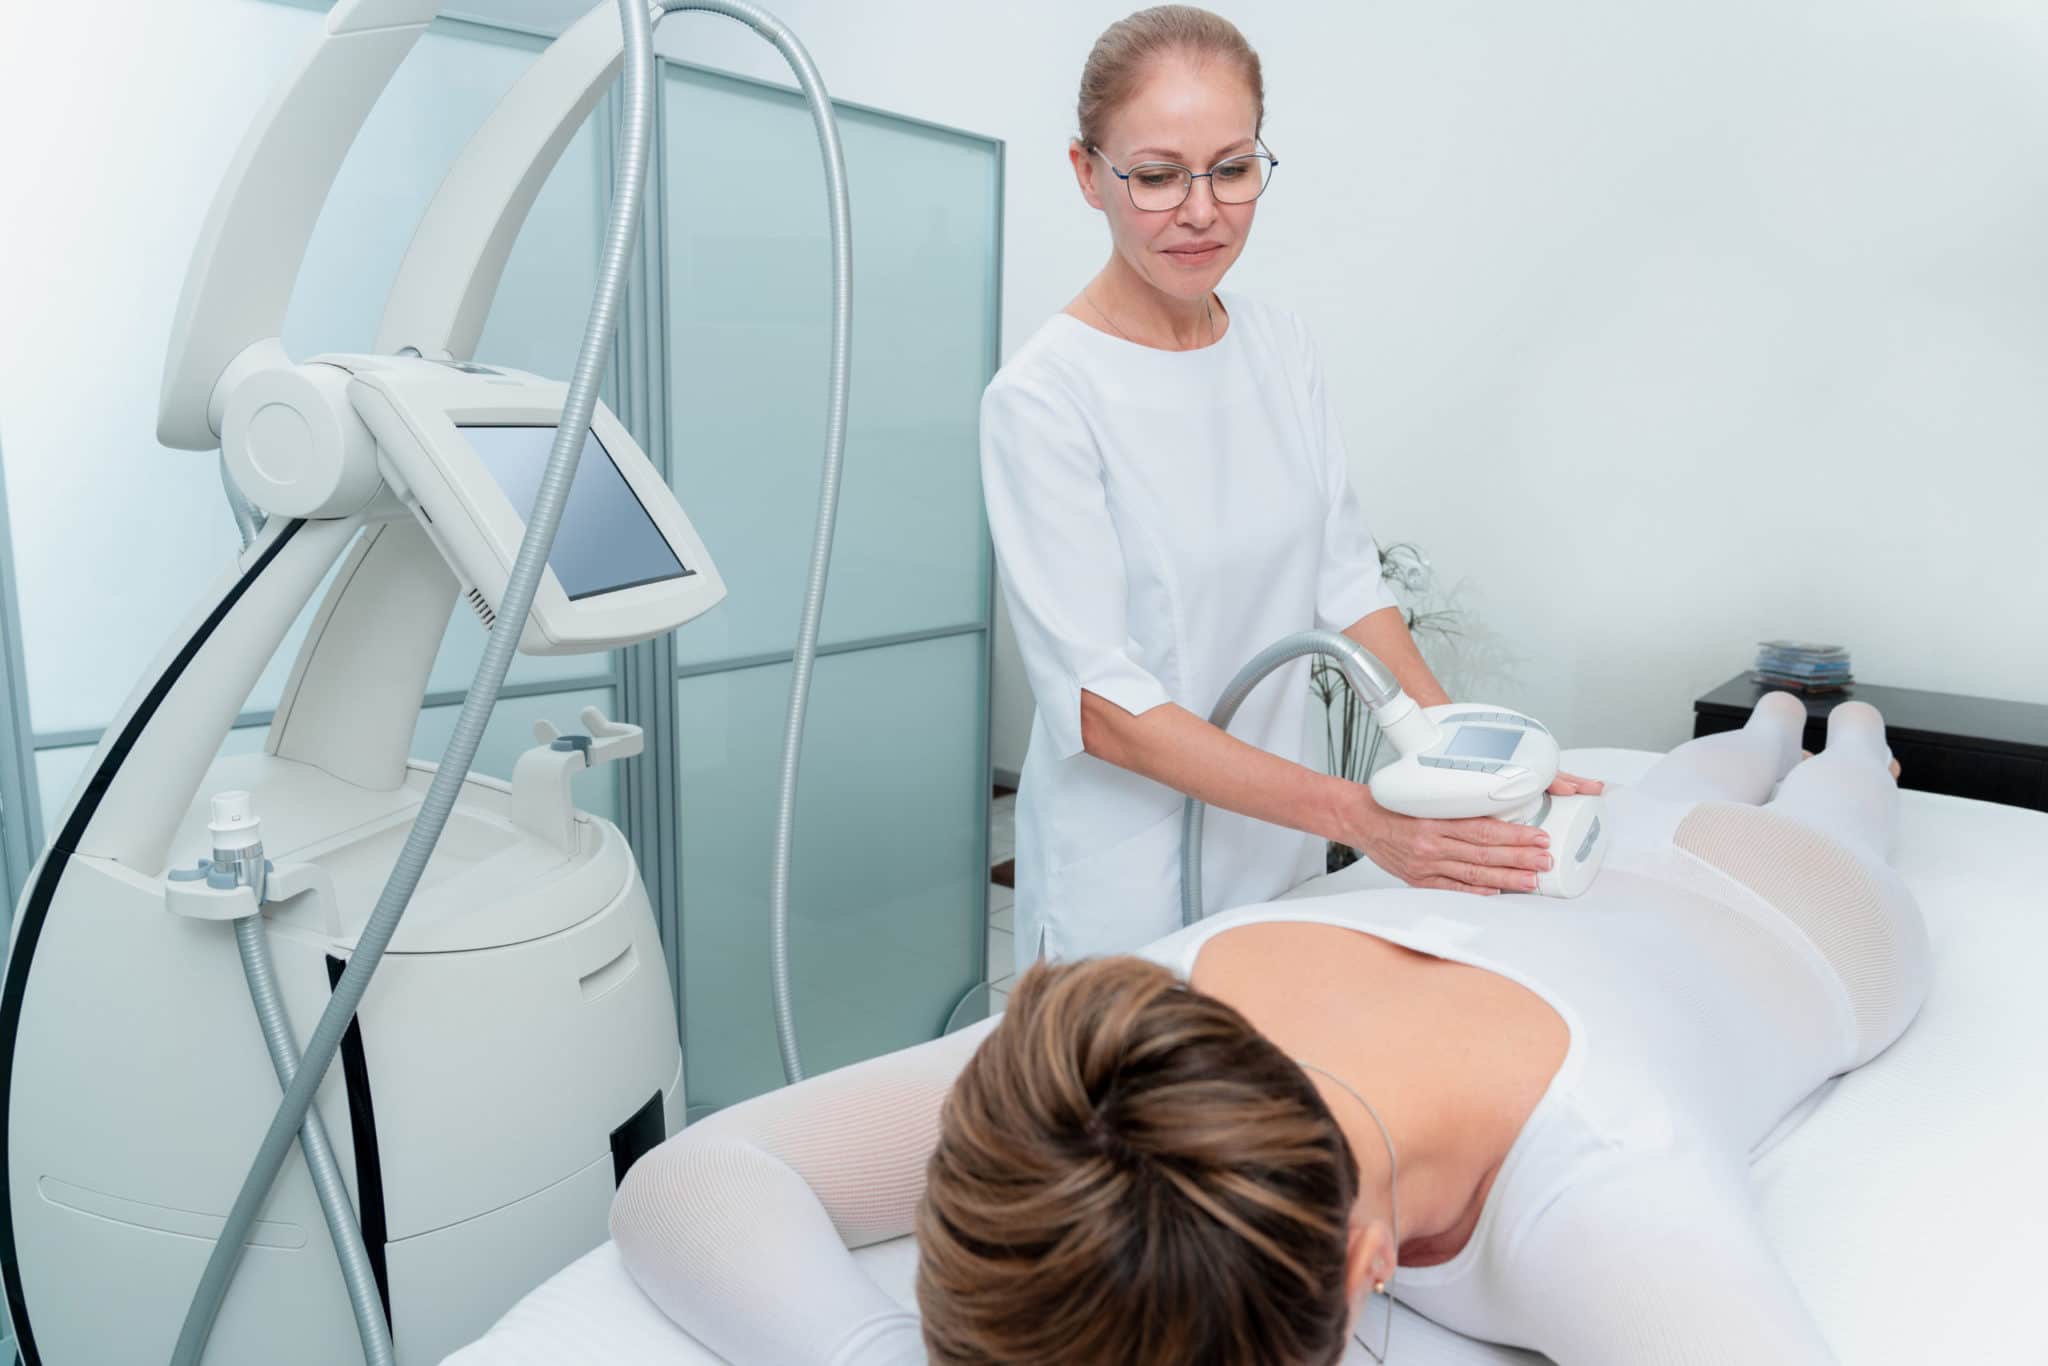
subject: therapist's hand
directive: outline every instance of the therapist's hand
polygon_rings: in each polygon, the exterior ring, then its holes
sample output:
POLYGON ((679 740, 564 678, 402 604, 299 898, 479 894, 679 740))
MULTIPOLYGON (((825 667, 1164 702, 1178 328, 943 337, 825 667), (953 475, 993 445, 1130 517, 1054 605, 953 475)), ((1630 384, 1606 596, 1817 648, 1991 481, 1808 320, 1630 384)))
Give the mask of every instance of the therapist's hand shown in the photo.
POLYGON ((1596 795, 1604 792, 1604 782, 1559 772, 1547 790, 1550 795, 1561 796, 1584 795, 1596 795))
POLYGON ((1487 817, 1446 820, 1416 818, 1387 810, 1376 803, 1363 785, 1356 785, 1357 800, 1344 841, 1362 850, 1373 863, 1412 886, 1494 895, 1502 891, 1534 892, 1537 873, 1552 866, 1547 834, 1536 827, 1513 824, 1487 817))

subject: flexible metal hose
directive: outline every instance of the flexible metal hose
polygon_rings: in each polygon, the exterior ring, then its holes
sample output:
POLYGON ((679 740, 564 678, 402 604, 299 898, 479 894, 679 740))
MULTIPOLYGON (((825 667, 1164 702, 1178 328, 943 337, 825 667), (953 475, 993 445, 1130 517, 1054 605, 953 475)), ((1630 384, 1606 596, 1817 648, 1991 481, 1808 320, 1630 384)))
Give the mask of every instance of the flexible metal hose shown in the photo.
MULTIPOLYGON (((300 1143, 342 1271, 367 1366, 393 1366, 395 1360, 379 1293, 358 1220, 317 1107, 308 1111, 299 1133, 300 1143)), ((235 921, 236 941, 252 1000, 280 1086, 289 1087, 298 1070, 299 1056, 269 955, 261 914, 235 921)))
POLYGON ((660 0, 664 11, 701 11, 739 20, 776 47, 787 62, 805 97, 816 128, 827 183, 834 276, 832 342, 825 448, 816 523, 795 652, 780 768, 770 898, 771 987, 777 1039, 786 1080, 793 1083, 804 1078, 794 1020, 789 957, 789 892, 801 747, 820 622, 825 597, 841 478, 849 381, 852 284, 849 200, 843 154, 829 96, 807 51, 780 20, 744 0, 660 0))
MULTIPOLYGON (((309 1110, 299 1133, 300 1146, 334 1246, 368 1366, 394 1366, 393 1351, 381 1301, 359 1223, 317 1107, 309 1110)), ((261 914, 236 920, 235 935, 246 981, 268 1052, 282 1088, 289 1086, 299 1066, 299 1053, 276 981, 261 914)), ((235 519, 243 551, 248 551, 264 521, 235 485, 223 455, 220 470, 222 484, 235 519)))
MULTIPOLYGON (((1284 665, 1306 656, 1321 655, 1331 658, 1343 674, 1352 691, 1377 712, 1402 695, 1398 682, 1383 663, 1352 639, 1338 632, 1318 630, 1290 635, 1261 651, 1235 676, 1222 695, 1209 718, 1212 724, 1226 731, 1240 706, 1263 679, 1284 665)), ((1181 867, 1183 925, 1192 925, 1202 918, 1201 858, 1205 803, 1189 796, 1184 804, 1181 867)))
POLYGON ((450 741, 392 872, 316 1027, 207 1262, 174 1351, 172 1366, 197 1366, 253 1225, 360 1001, 401 919, 460 793, 526 623, 585 441, 629 268, 644 188, 653 110, 652 19, 642 0, 619 0, 624 46, 625 89, 618 180, 600 262, 597 288, 550 457, 474 681, 465 699, 450 741))
POLYGON ((268 519, 255 509, 234 481, 223 453, 219 462, 220 479, 239 533, 243 550, 247 550, 268 519))

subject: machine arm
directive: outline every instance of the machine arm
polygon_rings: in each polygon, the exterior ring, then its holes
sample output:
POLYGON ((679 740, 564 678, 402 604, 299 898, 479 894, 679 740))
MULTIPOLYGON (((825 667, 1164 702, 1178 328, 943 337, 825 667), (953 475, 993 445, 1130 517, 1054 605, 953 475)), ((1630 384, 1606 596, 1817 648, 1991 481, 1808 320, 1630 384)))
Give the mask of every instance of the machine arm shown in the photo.
POLYGON ((623 47, 619 15, 611 6, 600 5, 569 28, 521 75, 463 149, 431 200, 395 277, 372 349, 379 354, 395 354, 409 347, 425 355, 471 359, 514 242, 548 174, 619 71, 623 47))
POLYGON ((275 359, 287 305, 321 208, 346 153, 376 100, 439 7, 438 0, 339 0, 326 20, 324 37, 253 122, 209 207, 177 305, 160 399, 158 439, 173 448, 208 451, 218 446, 225 377, 236 359, 253 350, 275 359))

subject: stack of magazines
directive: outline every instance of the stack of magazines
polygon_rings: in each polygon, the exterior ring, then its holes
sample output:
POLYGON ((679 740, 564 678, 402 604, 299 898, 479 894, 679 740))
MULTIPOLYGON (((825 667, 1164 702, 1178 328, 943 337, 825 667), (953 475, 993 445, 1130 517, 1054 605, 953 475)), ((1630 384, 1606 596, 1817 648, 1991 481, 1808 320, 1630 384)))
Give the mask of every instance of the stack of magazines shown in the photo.
POLYGON ((1783 640, 1760 642, 1753 678, 1757 682, 1806 694, 1828 693, 1841 690, 1853 682, 1848 652, 1842 646, 1783 640))

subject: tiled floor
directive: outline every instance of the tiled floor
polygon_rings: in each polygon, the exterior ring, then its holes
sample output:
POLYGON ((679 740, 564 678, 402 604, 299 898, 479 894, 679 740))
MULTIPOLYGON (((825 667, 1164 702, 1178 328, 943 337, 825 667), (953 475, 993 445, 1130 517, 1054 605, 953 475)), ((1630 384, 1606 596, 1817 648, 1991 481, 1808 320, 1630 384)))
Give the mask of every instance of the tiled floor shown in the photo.
MULTIPOLYGON (((999 1011, 1006 1007, 1008 990, 1014 979, 1013 933, 1014 927, 1014 891, 991 882, 989 890, 988 976, 992 985, 993 1009, 999 1011)), ((996 797, 991 807, 990 860, 992 865, 1014 857, 1014 818, 1015 796, 996 797)))

